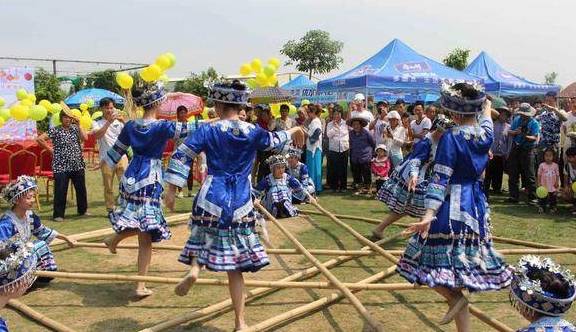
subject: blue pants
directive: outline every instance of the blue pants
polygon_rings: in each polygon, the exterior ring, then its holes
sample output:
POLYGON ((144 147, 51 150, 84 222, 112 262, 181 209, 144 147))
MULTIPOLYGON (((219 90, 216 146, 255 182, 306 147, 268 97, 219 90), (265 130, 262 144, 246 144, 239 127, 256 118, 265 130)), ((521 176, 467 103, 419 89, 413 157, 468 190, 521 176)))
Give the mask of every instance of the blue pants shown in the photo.
POLYGON ((310 150, 306 150, 306 164, 308 168, 310 178, 313 182, 317 193, 322 191, 322 152, 318 147, 313 154, 310 150))

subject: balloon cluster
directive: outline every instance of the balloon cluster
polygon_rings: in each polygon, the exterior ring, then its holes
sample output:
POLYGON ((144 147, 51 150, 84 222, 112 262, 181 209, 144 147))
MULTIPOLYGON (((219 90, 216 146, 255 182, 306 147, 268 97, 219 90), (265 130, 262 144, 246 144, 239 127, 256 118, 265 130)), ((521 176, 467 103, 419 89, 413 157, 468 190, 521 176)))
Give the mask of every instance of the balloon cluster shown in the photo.
POLYGON ((33 93, 29 93, 24 89, 20 89, 16 91, 16 95, 18 102, 14 104, 9 108, 4 108, 5 104, 5 100, 0 97, 0 127, 8 120, 11 118, 17 121, 24 121, 28 120, 41 121, 45 119, 50 111, 50 114, 56 110, 60 110, 61 106, 58 104, 53 104, 49 101, 44 99, 40 101, 36 104, 36 97, 33 93))
POLYGON ((250 63, 245 63, 241 65, 240 70, 240 75, 247 76, 251 74, 255 74, 255 78, 251 78, 246 81, 246 83, 250 88, 255 89, 255 88, 272 87, 277 86, 278 80, 276 73, 278 69, 281 65, 281 61, 276 58, 270 58, 267 64, 263 65, 262 61, 258 58, 254 58, 250 63))
POLYGON ((289 115, 291 116, 295 116, 297 112, 297 108, 296 106, 289 103, 277 103, 275 104, 270 104, 270 109, 273 116, 276 117, 280 116, 280 107, 283 105, 287 105, 289 108, 289 115))
MULTIPOLYGON (((168 82, 168 77, 165 73, 165 71, 173 67, 176 62, 176 58, 174 54, 170 52, 167 52, 162 54, 157 57, 154 63, 140 70, 139 75, 145 82, 161 81, 168 82)), ((133 85, 133 79, 128 73, 124 72, 119 72, 116 76, 116 81, 119 86, 125 90, 131 89, 133 85)))

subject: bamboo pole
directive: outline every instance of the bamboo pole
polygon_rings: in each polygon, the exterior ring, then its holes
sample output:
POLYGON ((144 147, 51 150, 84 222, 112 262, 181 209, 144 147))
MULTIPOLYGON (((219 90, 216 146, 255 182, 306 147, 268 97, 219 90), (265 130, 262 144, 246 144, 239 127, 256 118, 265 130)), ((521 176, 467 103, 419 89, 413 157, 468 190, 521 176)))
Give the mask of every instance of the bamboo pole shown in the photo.
POLYGON ((18 311, 26 316, 42 325, 51 329, 58 332, 77 332, 70 328, 65 325, 54 320, 34 310, 25 304, 15 299, 8 300, 8 306, 18 311))
MULTIPOLYGON (((543 255, 565 254, 569 253, 573 254, 576 253, 576 248, 541 249, 535 248, 519 249, 513 248, 515 249, 501 249, 497 250, 499 254, 506 255, 524 255, 528 254, 543 255)), ((370 250, 343 250, 321 249, 307 249, 312 255, 333 256, 374 256, 378 254, 370 250)), ((302 255, 297 249, 266 249, 267 254, 274 255, 302 255)), ((159 250, 181 251, 183 246, 173 245, 159 245, 153 244, 152 249, 159 250)), ((102 243, 78 242, 75 247, 98 248, 107 249, 106 245, 102 243)), ((138 244, 124 244, 116 246, 119 249, 138 249, 138 244)), ((386 250, 391 254, 395 256, 399 256, 403 254, 404 250, 386 250)))
MULTIPOLYGON (((93 240, 114 234, 115 232, 112 228, 104 228, 82 233, 80 233, 69 235, 70 238, 79 241, 88 241, 93 240)), ((168 225, 171 226, 177 225, 188 221, 191 214, 185 213, 187 214, 180 214, 172 216, 167 217, 166 220, 168 225)), ((50 244, 51 247, 59 246, 68 244, 64 240, 58 239, 54 239, 50 244)), ((69 249, 69 247, 64 247, 60 250, 69 249)))
MULTIPOLYGON (((255 206, 289 239, 304 256, 321 271, 323 275, 343 293, 349 300, 358 312, 368 323, 372 327, 377 331, 384 331, 383 327, 379 322, 375 320, 355 295, 344 285, 325 267, 321 263, 318 259, 308 252, 306 248, 280 223, 261 205, 257 201, 255 206)), ((371 242, 374 246, 379 247, 371 242)))
MULTIPOLYGON (((520 245, 533 248, 542 249, 574 249, 565 247, 546 244, 537 242, 520 240, 509 238, 497 236, 491 236, 494 242, 511 244, 516 245, 520 245)), ((380 220, 372 218, 358 216, 334 214, 334 216, 339 218, 353 220, 363 221, 372 224, 379 224, 382 222, 380 220)), ((311 211, 306 209, 303 209, 300 211, 306 214, 319 215, 324 215, 323 213, 315 211, 311 211)), ((409 226, 407 224, 399 223, 395 223, 391 225, 405 228, 409 226)), ((551 252, 552 254, 557 253, 573 253, 570 251, 566 252, 551 252)))
MULTIPOLYGON (((163 322, 140 331, 138 332, 159 332, 182 324, 190 321, 197 320, 212 314, 219 312, 224 312, 232 309, 232 303, 229 298, 218 303, 213 304, 207 307, 194 311, 185 313, 163 322)), ((281 281, 292 281, 311 277, 319 273, 319 269, 315 266, 300 272, 295 273, 280 280, 281 281)), ((247 291, 246 303, 262 296, 264 296, 276 291, 276 289, 266 288, 255 288, 247 291)), ((331 268, 354 259, 354 256, 340 256, 338 257, 327 261, 321 264, 327 268, 331 268)), ((386 239, 379 240, 376 244, 383 245, 396 239, 401 236, 401 232, 386 239)), ((369 248, 365 246, 360 250, 368 250, 369 248)))
MULTIPOLYGON (((345 223, 340 220, 331 213, 318 204, 317 202, 313 201, 312 204, 314 206, 321 212, 325 214, 329 218, 336 223, 340 225, 348 231, 361 242, 365 243, 368 246, 374 251, 379 253, 387 259, 397 265, 398 259, 392 255, 382 248, 374 244, 374 243, 367 239, 351 227, 345 223)), ((482 314, 482 312, 471 304, 469 306, 470 312, 482 320, 482 318, 478 316, 482 314)), ((499 323, 503 325, 505 324, 499 323)))
MULTIPOLYGON (((180 282, 181 278, 158 277, 150 276, 119 275, 113 274, 77 273, 45 271, 38 271, 34 273, 40 277, 45 277, 66 279, 85 280, 112 281, 147 282, 167 284, 176 284, 180 282)), ((339 285, 334 284, 330 282, 290 282, 276 281, 254 280, 245 280, 246 287, 286 288, 321 289, 340 289, 339 285)), ((420 286, 407 283, 381 284, 377 284, 359 285, 355 283, 339 283, 344 287, 357 290, 382 290, 386 291, 399 290, 408 290, 421 288, 420 286)), ((199 279, 194 283, 197 285, 220 286, 228 286, 228 279, 199 279)))
MULTIPOLYGON (((278 325, 278 324, 315 311, 323 307, 327 306, 344 298, 344 295, 340 292, 336 292, 312 302, 272 317, 249 327, 246 329, 240 331, 245 332, 251 332, 262 331, 278 325)), ((369 284, 389 277, 395 274, 395 265, 385 270, 360 281, 355 284, 369 284)), ((359 290, 354 290, 355 292, 359 290)))
POLYGON ((472 314, 485 323, 493 328, 498 331, 505 332, 514 332, 515 330, 511 328, 499 321, 490 317, 476 307, 471 305, 469 305, 469 310, 472 314))

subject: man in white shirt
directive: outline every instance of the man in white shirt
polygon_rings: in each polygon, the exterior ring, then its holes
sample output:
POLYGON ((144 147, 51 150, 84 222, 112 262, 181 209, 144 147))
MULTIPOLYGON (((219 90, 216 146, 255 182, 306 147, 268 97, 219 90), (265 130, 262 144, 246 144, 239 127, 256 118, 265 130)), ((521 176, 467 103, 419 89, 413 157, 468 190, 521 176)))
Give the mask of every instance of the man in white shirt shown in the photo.
POLYGON ((109 165, 103 161, 109 149, 114 145, 124 126, 123 118, 117 114, 112 99, 108 98, 104 98, 98 103, 103 114, 103 119, 93 122, 93 128, 90 134, 94 136, 98 141, 100 161, 101 159, 100 167, 102 175, 104 188, 104 196, 106 208, 109 212, 113 210, 115 201, 113 193, 113 185, 114 173, 120 181, 128 164, 128 160, 126 155, 124 155, 113 170, 109 165))
POLYGON ((334 107, 332 120, 326 125, 326 134, 328 138, 328 148, 327 169, 331 169, 327 178, 327 182, 331 189, 334 191, 342 192, 346 190, 347 180, 347 175, 348 155, 350 146, 349 143, 349 130, 345 120, 342 119, 342 108, 339 104, 334 107))
POLYGON ((369 124, 369 129, 373 134, 376 146, 381 145, 379 144, 384 144, 385 139, 384 134, 384 129, 389 125, 387 118, 389 104, 385 101, 381 101, 377 103, 377 110, 378 114, 376 118, 369 124))
POLYGON ((424 116, 424 111, 422 102, 417 102, 414 107, 415 119, 411 122, 410 126, 412 130, 414 139, 414 143, 416 143, 420 140, 424 138, 429 131, 432 125, 431 120, 424 116))
POLYGON ((364 129, 368 129, 369 125, 374 119, 374 115, 369 111, 365 109, 365 97, 362 93, 358 93, 354 96, 353 103, 354 111, 347 113, 349 114, 348 118, 363 118, 368 122, 364 129))

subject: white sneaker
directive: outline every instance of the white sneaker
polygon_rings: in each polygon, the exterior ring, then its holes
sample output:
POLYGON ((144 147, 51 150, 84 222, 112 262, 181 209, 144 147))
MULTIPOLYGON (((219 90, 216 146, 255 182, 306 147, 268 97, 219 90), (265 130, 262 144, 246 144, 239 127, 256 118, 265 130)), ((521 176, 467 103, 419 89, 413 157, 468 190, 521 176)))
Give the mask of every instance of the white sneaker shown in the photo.
POLYGON ((183 192, 182 191, 177 194, 177 198, 183 198, 184 196, 183 192))
POLYGON ((56 222, 62 222, 65 220, 61 217, 56 217, 58 218, 54 218, 53 221, 56 222))

